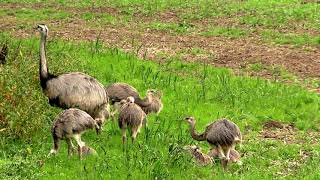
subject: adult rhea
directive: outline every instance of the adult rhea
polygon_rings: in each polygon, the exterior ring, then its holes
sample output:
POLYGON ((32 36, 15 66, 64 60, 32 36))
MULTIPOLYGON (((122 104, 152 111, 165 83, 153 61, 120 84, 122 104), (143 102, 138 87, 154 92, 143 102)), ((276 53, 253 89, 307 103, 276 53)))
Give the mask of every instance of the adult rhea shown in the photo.
POLYGON ((75 107, 80 109, 86 112, 91 116, 98 122, 100 127, 108 114, 108 98, 102 84, 100 83, 94 78, 86 74, 80 72, 76 72, 66 73, 59 75, 54 75, 50 73, 49 74, 46 56, 46 41, 48 34, 48 30, 47 26, 42 24, 37 26, 37 28, 41 35, 40 48, 40 60, 39 67, 40 83, 44 93, 49 99, 50 105, 55 105, 64 109, 75 107))
POLYGON ((207 126, 204 132, 198 135, 195 131, 195 125, 196 121, 194 117, 187 117, 186 120, 190 125, 190 133, 193 139, 199 141, 207 141, 213 148, 217 148, 218 154, 219 152, 219 157, 224 161, 223 164, 228 162, 230 159, 230 154, 231 150, 234 150, 236 144, 240 142, 242 138, 240 130, 238 126, 234 123, 226 119, 216 120, 218 121, 213 122, 207 126))

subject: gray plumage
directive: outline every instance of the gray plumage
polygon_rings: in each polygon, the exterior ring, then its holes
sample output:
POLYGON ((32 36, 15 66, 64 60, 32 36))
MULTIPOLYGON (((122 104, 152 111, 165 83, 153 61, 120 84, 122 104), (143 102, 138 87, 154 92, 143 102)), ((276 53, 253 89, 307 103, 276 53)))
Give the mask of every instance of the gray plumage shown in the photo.
POLYGON ((48 30, 47 25, 38 25, 37 29, 38 29, 41 34, 40 49, 40 63, 39 70, 41 86, 43 90, 45 95, 49 98, 49 103, 65 109, 75 107, 87 112, 95 119, 99 119, 102 121, 106 118, 105 115, 108 110, 108 98, 102 84, 100 83, 94 78, 86 74, 79 72, 66 73, 61 75, 57 76, 50 74, 48 70, 46 57, 45 46, 48 30))
POLYGON ((200 141, 207 141, 210 145, 216 147, 214 148, 218 148, 219 152, 220 153, 222 158, 226 158, 227 162, 230 158, 229 156, 231 148, 234 148, 235 144, 241 141, 241 134, 240 130, 236 124, 226 119, 218 120, 208 125, 203 133, 199 134, 198 135, 195 131, 195 118, 191 117, 186 118, 186 119, 190 125, 190 133, 193 139, 200 141))
POLYGON ((133 87, 128 84, 124 83, 114 83, 105 87, 105 91, 106 91, 109 97, 110 101, 112 104, 116 102, 120 102, 121 100, 125 99, 130 96, 134 97, 137 104, 138 99, 142 100, 141 99, 137 90, 133 87))
POLYGON ((122 129, 122 140, 124 144, 126 140, 126 132, 127 128, 130 128, 132 132, 132 141, 134 141, 137 135, 140 131, 140 129, 145 118, 146 118, 146 114, 144 112, 141 108, 141 107, 134 103, 134 98, 132 97, 128 97, 127 100, 122 100, 121 102, 121 106, 119 115, 118 122, 120 129, 122 129))
MULTIPOLYGON (((74 138, 77 142, 79 148, 81 149, 85 144, 85 143, 81 141, 81 134, 85 132, 86 130, 90 129, 94 129, 98 132, 100 128, 99 127, 96 121, 87 113, 86 112, 79 109, 74 108, 70 108, 70 109, 65 110, 61 113, 58 116, 55 120, 51 130, 52 136, 53 136, 54 144, 53 148, 50 153, 54 153, 55 154, 59 150, 60 144, 60 140, 66 140, 68 145, 68 152, 69 156, 72 153, 73 149, 73 145, 70 138, 74 138)), ((81 151, 78 150, 79 155, 81 158, 81 151)))
POLYGON ((106 93, 108 94, 111 104, 114 104, 121 101, 121 100, 125 99, 130 96, 134 98, 135 104, 139 105, 145 112, 147 114, 151 113, 153 112, 158 114, 162 109, 163 106, 161 100, 161 95, 157 96, 154 90, 149 90, 147 91, 147 95, 146 97, 142 99, 136 89, 128 84, 124 83, 114 83, 105 87, 106 93))

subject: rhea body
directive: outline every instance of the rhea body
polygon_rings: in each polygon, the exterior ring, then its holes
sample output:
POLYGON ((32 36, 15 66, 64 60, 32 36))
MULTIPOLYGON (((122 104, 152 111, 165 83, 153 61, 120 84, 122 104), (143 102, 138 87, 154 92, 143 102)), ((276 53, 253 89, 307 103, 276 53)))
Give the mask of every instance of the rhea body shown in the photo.
POLYGON ((77 142, 78 148, 79 157, 81 158, 82 156, 82 149, 85 145, 85 144, 81 139, 81 135, 86 131, 90 129, 96 129, 97 134, 100 130, 100 127, 99 127, 97 122, 87 113, 86 112, 79 109, 73 108, 72 108, 62 111, 55 120, 53 125, 51 131, 53 138, 54 141, 53 148, 50 152, 50 154, 56 154, 58 151, 60 147, 60 141, 62 140, 66 140, 68 147, 68 155, 71 155, 73 151, 74 146, 73 148, 72 140, 73 138, 77 142))
POLYGON ((145 98, 142 99, 136 89, 130 85, 125 83, 114 83, 105 87, 106 92, 108 95, 110 99, 111 104, 116 106, 116 109, 120 110, 119 109, 119 105, 118 105, 120 101, 125 99, 131 96, 132 97, 134 98, 134 103, 138 105, 144 110, 146 114, 153 112, 158 114, 162 109, 163 105, 161 101, 161 97, 157 96, 156 92, 153 90, 148 90, 145 98))
POLYGON ((46 56, 46 41, 48 34, 48 29, 46 25, 38 25, 37 28, 41 35, 40 48, 40 58, 39 67, 40 83, 43 90, 44 94, 48 97, 50 105, 55 105, 64 109, 76 107, 90 114, 93 118, 98 120, 100 126, 108 114, 109 107, 107 94, 104 90, 103 85, 94 78, 86 74, 79 72, 74 72, 62 74, 57 76, 49 73, 48 68, 46 56))
POLYGON ((230 151, 235 148, 235 145, 240 142, 241 142, 241 134, 240 130, 236 124, 226 119, 218 120, 208 125, 203 133, 199 134, 195 132, 195 120, 193 117, 190 117, 186 118, 187 121, 190 125, 190 133, 193 139, 197 140, 198 141, 207 141, 213 148, 217 148, 218 153, 219 151, 219 156, 222 160, 226 160, 228 162, 230 159, 230 151))
POLYGON ((125 143, 126 141, 126 132, 128 128, 130 128, 132 133, 131 136, 132 138, 132 142, 134 142, 138 133, 139 133, 142 126, 142 123, 146 120, 146 116, 145 112, 141 109, 141 107, 134 103, 134 99, 133 97, 129 97, 125 100, 121 100, 120 105, 120 110, 119 114, 118 121, 119 126, 122 131, 122 142, 125 143))

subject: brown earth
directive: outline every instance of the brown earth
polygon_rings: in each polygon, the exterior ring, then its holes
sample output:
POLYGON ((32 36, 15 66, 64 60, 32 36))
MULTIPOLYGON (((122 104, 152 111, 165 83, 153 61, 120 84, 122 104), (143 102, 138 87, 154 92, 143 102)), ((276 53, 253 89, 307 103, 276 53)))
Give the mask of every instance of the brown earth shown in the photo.
MULTIPOLYGON (((150 20, 150 17, 145 17, 138 13, 132 21, 125 25, 100 24, 83 20, 76 16, 71 19, 61 20, 48 20, 40 22, 29 20, 28 21, 19 19, 13 16, 8 16, 0 18, 0 27, 1 31, 7 31, 14 35, 22 37, 32 36, 36 32, 31 28, 38 23, 46 23, 50 30, 50 38, 57 37, 70 40, 87 40, 94 41, 100 35, 101 40, 107 45, 113 47, 117 47, 129 52, 133 52, 141 57, 151 59, 162 61, 166 60, 168 57, 177 56, 186 61, 192 62, 197 61, 205 62, 214 66, 232 68, 237 72, 242 69, 253 63, 261 63, 267 66, 283 67, 292 73, 302 78, 320 78, 320 46, 311 46, 295 47, 288 45, 273 45, 265 43, 257 36, 251 36, 239 39, 235 39, 223 37, 206 37, 202 36, 197 33, 183 34, 178 35, 173 33, 155 30, 143 27, 139 24, 145 20, 150 20), (201 49, 201 53, 193 53, 193 49, 201 49), (22 25, 27 28, 21 28, 22 25)), ((99 8, 86 8, 82 9, 70 7, 56 7, 52 5, 51 8, 55 8, 58 10, 71 12, 75 14, 88 11, 109 13, 115 15, 121 13, 119 10, 107 7, 99 8)), ((39 4, 34 5, 8 4, 0 4, 0 9, 17 9, 25 7, 39 9, 44 8, 39 4)), ((177 15, 173 12, 163 12, 154 17, 159 18, 165 21, 174 22, 178 21, 177 15)), ((261 75, 271 77, 273 72, 268 71, 261 75)), ((209 23, 204 20, 199 23, 209 23)), ((230 24, 230 21, 225 22, 230 24)))
POLYGON ((277 140, 281 141, 286 144, 303 144, 307 142, 312 143, 310 144, 315 144, 319 142, 320 133, 316 131, 313 131, 301 132, 291 124, 285 124, 275 120, 272 120, 264 122, 262 131, 260 131, 259 137, 266 139, 270 139, 277 140))

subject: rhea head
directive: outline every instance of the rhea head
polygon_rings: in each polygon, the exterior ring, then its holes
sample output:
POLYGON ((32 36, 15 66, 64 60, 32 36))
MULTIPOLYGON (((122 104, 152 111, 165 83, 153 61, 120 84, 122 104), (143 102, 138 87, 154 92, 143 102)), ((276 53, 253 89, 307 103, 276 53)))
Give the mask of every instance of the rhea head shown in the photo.
POLYGON ((152 89, 148 89, 147 91, 147 95, 154 95, 156 91, 157 90, 152 89))
POLYGON ((187 150, 192 153, 195 152, 201 152, 201 148, 199 146, 195 145, 186 145, 188 146, 184 146, 183 149, 186 150, 187 150))
POLYGON ((199 146, 195 145, 191 145, 190 148, 191 150, 196 151, 200 151, 201 150, 199 146))
POLYGON ((128 97, 127 97, 126 101, 129 103, 134 103, 135 100, 134 97, 130 96, 128 97))
POLYGON ((44 35, 47 36, 48 32, 48 27, 44 24, 40 24, 38 25, 37 25, 36 29, 42 34, 40 35, 44 35))
POLYGON ((186 117, 185 120, 190 124, 195 124, 195 118, 191 116, 190 117, 186 117))

